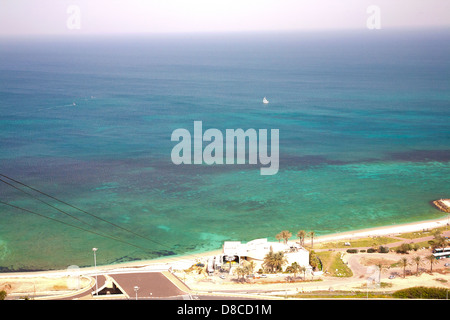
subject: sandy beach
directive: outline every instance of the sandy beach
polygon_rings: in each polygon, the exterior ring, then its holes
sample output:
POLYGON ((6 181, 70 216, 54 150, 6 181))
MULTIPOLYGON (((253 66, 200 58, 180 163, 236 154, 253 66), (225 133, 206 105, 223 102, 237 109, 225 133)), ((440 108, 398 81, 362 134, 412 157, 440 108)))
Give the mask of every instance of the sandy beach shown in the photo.
MULTIPOLYGON (((353 240, 358 238, 394 235, 410 232, 419 231, 447 226, 449 225, 450 215, 448 215, 438 219, 414 222, 410 223, 372 228, 357 230, 314 237, 314 243, 327 242, 342 240, 353 240)), ((99 265, 80 269, 80 274, 90 274, 94 272, 109 272, 113 270, 119 270, 134 268, 142 268, 167 269, 171 267, 174 269, 187 268, 197 262, 212 256, 218 255, 222 253, 222 249, 218 249, 211 251, 197 253, 147 260, 128 262, 118 264, 106 265, 99 265)), ((0 279, 5 278, 30 277, 43 275, 51 276, 55 276, 63 274, 67 274, 67 270, 51 270, 49 271, 29 272, 7 273, 0 274, 0 279)), ((298 241, 292 238, 291 242, 298 241)))
MULTIPOLYGON (((103 265, 77 269, 72 267, 65 270, 53 270, 37 272, 4 273, 0 274, 0 290, 5 290, 14 297, 29 296, 40 296, 50 298, 60 296, 69 296, 87 289, 93 285, 96 275, 104 275, 122 273, 128 273, 152 271, 168 273, 165 271, 170 270, 181 275, 185 275, 184 271, 198 262, 206 263, 207 258, 222 254, 222 249, 207 252, 155 259, 108 265, 103 265), (74 279, 80 279, 77 288, 73 287, 74 279)), ((420 231, 425 231, 440 227, 449 227, 449 215, 438 219, 395 225, 358 230, 315 237, 313 244, 338 241, 349 241, 361 238, 383 236, 398 236, 399 234, 420 231)), ((186 278, 186 284, 197 291, 211 292, 217 289, 216 279, 209 282, 200 276, 193 275, 186 278)), ((319 285, 314 283, 301 285, 302 287, 316 290, 325 288, 331 284, 336 288, 352 288, 363 280, 355 278, 350 281, 344 279, 327 281, 319 285)), ((406 282, 399 279, 387 280, 392 283, 401 282, 395 288, 407 287, 411 284, 426 285, 430 275, 422 275, 406 282)), ((222 283, 220 286, 221 290, 237 290, 239 285, 231 283, 222 283)), ((271 286, 274 290, 284 285, 276 284, 271 286)), ((357 260, 357 255, 348 257, 357 260)), ((449 276, 441 275, 442 280, 449 276)), ((435 286, 434 280, 429 285, 435 286)), ((292 238, 291 242, 298 241, 292 238)), ((260 288, 269 288, 266 285, 260 288)), ((259 288, 260 284, 254 288, 259 288)))
MULTIPOLYGON (((401 233, 405 233, 425 230, 447 226, 450 228, 450 215, 437 219, 415 222, 403 224, 370 228, 332 234, 328 235, 320 236, 314 238, 314 243, 337 241, 338 240, 353 240, 358 238, 382 236, 392 235, 396 235, 401 233)), ((190 261, 194 262, 199 259, 217 255, 222 253, 221 249, 202 253, 169 258, 163 258, 152 260, 133 262, 116 265, 103 266, 99 268, 106 270, 120 266, 128 267, 145 266, 151 264, 169 264, 181 261, 190 261)), ((290 242, 299 241, 292 239, 290 242)))
POLYGON ((449 215, 448 217, 436 219, 403 224, 396 225, 371 228, 328 235, 318 237, 314 238, 314 242, 320 242, 340 240, 347 239, 352 239, 371 236, 380 236, 393 235, 403 233, 426 230, 445 226, 449 224, 449 215))

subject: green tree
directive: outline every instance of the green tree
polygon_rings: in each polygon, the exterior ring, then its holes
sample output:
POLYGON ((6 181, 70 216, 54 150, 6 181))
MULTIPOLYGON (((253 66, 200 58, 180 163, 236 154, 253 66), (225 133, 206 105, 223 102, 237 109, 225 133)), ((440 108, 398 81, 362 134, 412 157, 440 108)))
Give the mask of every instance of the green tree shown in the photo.
POLYGON ((275 258, 274 257, 274 253, 272 249, 272 247, 269 252, 269 253, 266 254, 264 258, 263 264, 262 264, 264 268, 268 270, 272 273, 274 272, 274 268, 275 262, 274 263, 275 258))
POLYGON ((284 266, 287 262, 287 259, 282 251, 281 251, 274 253, 274 266, 275 270, 280 271, 282 270, 283 264, 284 266))
POLYGON ((443 248, 447 246, 448 244, 448 239, 447 239, 443 236, 442 235, 440 230, 436 229, 433 233, 434 237, 435 238, 427 242, 432 246, 433 249, 439 248, 443 248))
POLYGON ((320 261, 316 254, 314 250, 311 250, 309 256, 309 264, 314 270, 319 269, 320 263, 320 261))
POLYGON ((245 276, 247 272, 244 267, 240 266, 242 267, 235 268, 237 269, 235 270, 237 277, 238 275, 238 281, 241 275, 243 277, 245 276))
POLYGON ((300 270, 301 272, 300 267, 297 262, 293 262, 290 267, 290 271, 294 274, 294 278, 296 278, 298 272, 299 274, 300 270))
POLYGON ((280 232, 276 237, 276 239, 280 241, 282 239, 286 245, 287 243, 287 242, 292 235, 292 233, 287 230, 284 230, 280 232))
POLYGON ((251 262, 247 262, 246 268, 248 269, 249 274, 252 274, 253 273, 256 266, 255 262, 253 261, 249 261, 251 262))
POLYGON ((264 267, 270 270, 271 273, 281 270, 283 265, 287 263, 287 260, 282 251, 281 251, 274 253, 271 249, 270 252, 265 256, 263 264, 264 267))
POLYGON ((300 268, 300 272, 303 272, 304 276, 304 280, 306 280, 306 268, 307 267, 303 266, 301 267, 300 268))
POLYGON ((387 269, 390 267, 386 265, 384 265, 381 263, 377 263, 376 265, 379 271, 379 276, 378 283, 381 283, 381 273, 384 272, 382 271, 387 269))
POLYGON ((422 263, 422 258, 419 256, 415 256, 413 259, 413 261, 416 265, 416 276, 420 275, 419 274, 418 270, 420 265, 422 265, 423 261, 422 263))
POLYGON ((436 257, 435 259, 434 255, 430 254, 432 255, 430 255, 425 258, 429 261, 430 265, 430 273, 432 273, 432 268, 434 263, 435 265, 437 262, 436 257))
POLYGON ((411 244, 407 243, 402 243, 398 249, 395 251, 398 253, 407 254, 408 252, 409 251, 413 249, 411 244))
POLYGON ((5 290, 1 290, 0 293, 0 300, 5 300, 7 296, 7 292, 5 290))
POLYGON ((311 248, 313 248, 313 242, 315 234, 315 233, 314 231, 310 231, 308 234, 308 235, 311 239, 311 248))
POLYGON ((402 268, 403 266, 403 276, 405 279, 406 275, 406 268, 409 264, 408 258, 404 257, 400 259, 398 263, 399 263, 402 268))
POLYGON ((306 235, 306 231, 302 230, 299 230, 297 233, 297 237, 299 240, 301 246, 304 246, 304 242, 306 235))
POLYGON ((279 233, 275 236, 276 240, 278 240, 280 242, 282 239, 282 233, 281 232, 279 233))

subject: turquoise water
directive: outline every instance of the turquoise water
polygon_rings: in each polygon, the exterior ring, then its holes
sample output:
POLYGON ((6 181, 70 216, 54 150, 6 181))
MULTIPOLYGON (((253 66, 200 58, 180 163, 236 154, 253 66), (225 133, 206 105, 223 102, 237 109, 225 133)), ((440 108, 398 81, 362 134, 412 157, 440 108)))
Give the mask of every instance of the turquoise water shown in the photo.
POLYGON ((0 40, 0 172, 97 216, 100 220, 31 191, 26 191, 89 224, 84 224, 0 182, 0 200, 69 224, 63 224, 0 203, 0 267, 4 270, 19 270, 64 268, 70 265, 88 266, 93 263, 92 248, 97 246, 97 263, 105 264, 198 252, 220 248, 224 240, 250 240, 260 237, 274 238, 280 230, 314 230, 317 235, 436 218, 443 215, 428 202, 450 195, 450 61, 450 34, 448 30, 380 32, 189 35, 100 38, 45 38, 22 40, 4 39, 0 40), (174 165, 169 155, 175 143, 169 140, 174 129, 185 128, 193 133, 193 121, 202 121, 204 129, 280 129, 280 170, 275 176, 261 176, 260 165, 174 165), (264 95, 271 101, 269 105, 262 105, 264 95))

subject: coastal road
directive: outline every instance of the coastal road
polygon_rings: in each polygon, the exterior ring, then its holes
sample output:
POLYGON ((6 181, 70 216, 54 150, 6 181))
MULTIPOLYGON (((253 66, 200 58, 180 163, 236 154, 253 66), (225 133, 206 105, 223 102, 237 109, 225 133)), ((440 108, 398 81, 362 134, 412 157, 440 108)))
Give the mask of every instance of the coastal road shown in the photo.
MULTIPOLYGON (((79 293, 78 294, 65 297, 58 299, 59 300, 74 300, 90 298, 95 290, 95 283, 94 285, 79 293)), ((97 277, 98 285, 97 283, 98 288, 100 288, 105 285, 106 280, 105 276, 101 275, 98 275, 97 277)))

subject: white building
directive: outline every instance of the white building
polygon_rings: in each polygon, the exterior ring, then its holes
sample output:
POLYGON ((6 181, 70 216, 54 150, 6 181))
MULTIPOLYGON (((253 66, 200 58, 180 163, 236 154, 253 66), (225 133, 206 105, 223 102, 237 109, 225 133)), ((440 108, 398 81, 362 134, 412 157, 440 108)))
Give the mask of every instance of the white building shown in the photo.
POLYGON ((305 249, 297 244, 288 244, 276 242, 269 242, 264 238, 262 239, 257 239, 244 244, 238 241, 225 241, 223 247, 223 263, 233 265, 241 264, 244 260, 248 261, 252 261, 256 263, 256 270, 259 269, 264 261, 264 257, 272 250, 275 253, 280 251, 284 252, 286 258, 288 262, 285 267, 290 266, 294 261, 302 267, 310 268, 309 263, 309 252, 305 249))

